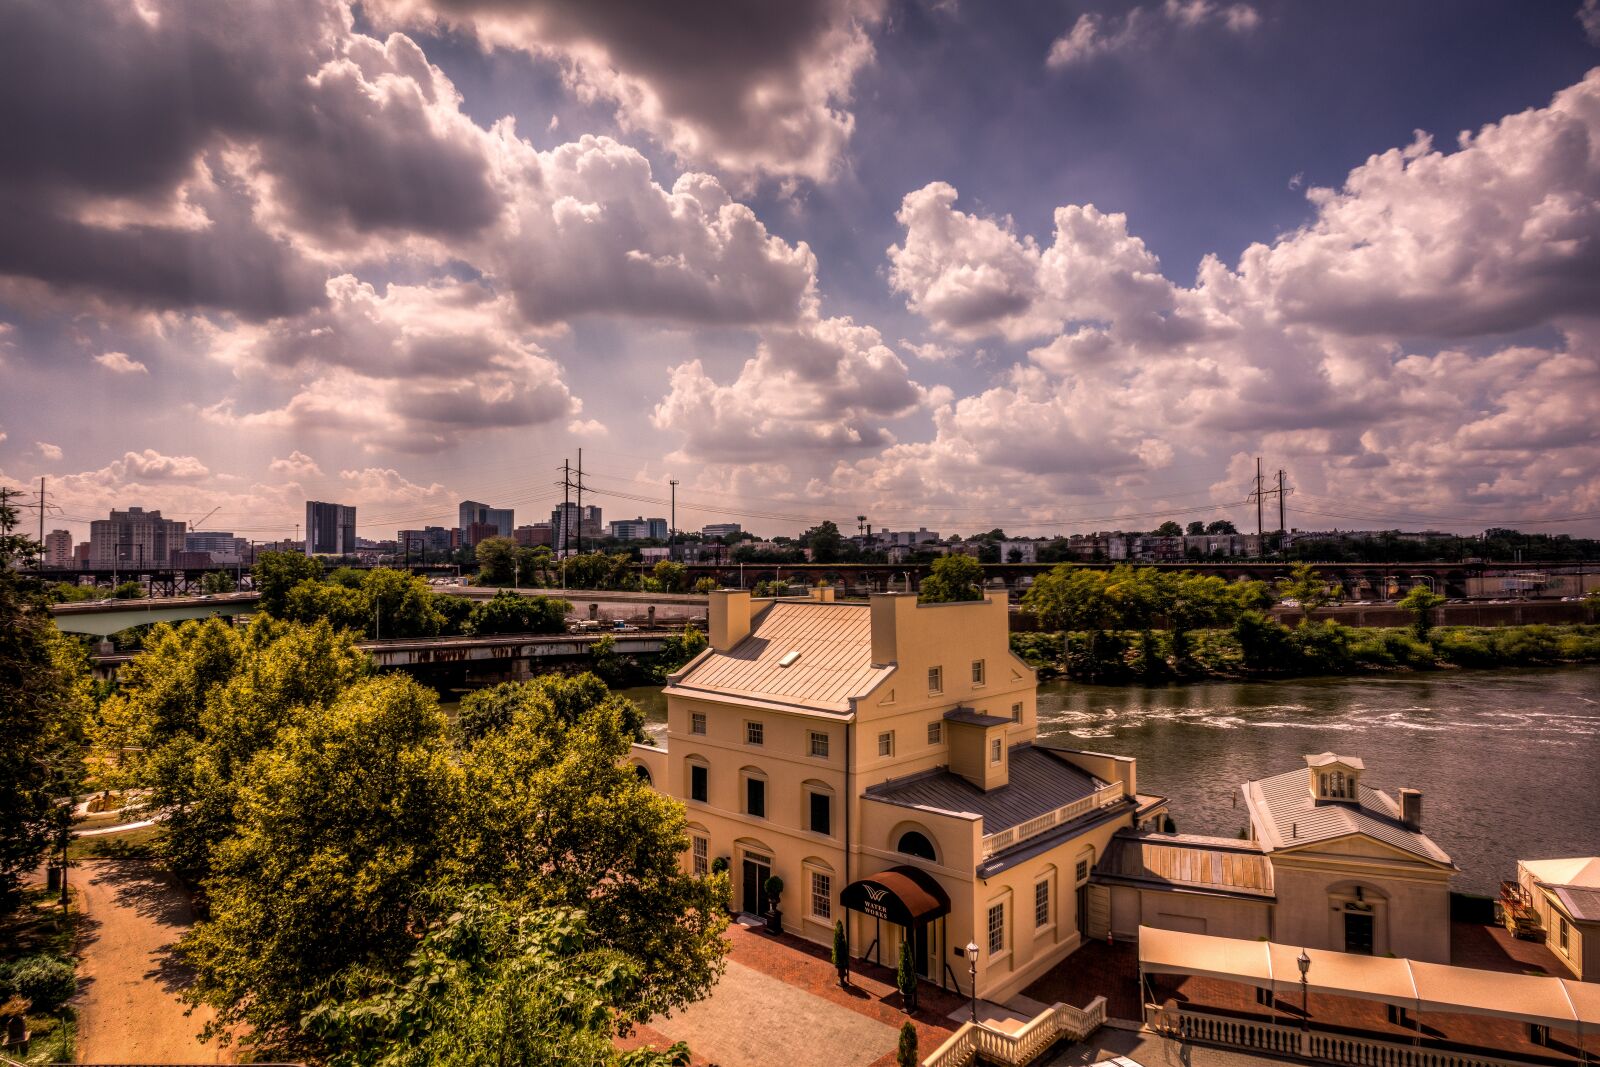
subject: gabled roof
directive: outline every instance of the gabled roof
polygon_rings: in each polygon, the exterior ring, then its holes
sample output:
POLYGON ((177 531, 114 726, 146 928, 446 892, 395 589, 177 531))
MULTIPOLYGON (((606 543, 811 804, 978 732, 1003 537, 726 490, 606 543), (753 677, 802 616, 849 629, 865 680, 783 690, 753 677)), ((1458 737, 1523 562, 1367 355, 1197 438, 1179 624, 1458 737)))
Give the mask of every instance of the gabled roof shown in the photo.
POLYGON ((751 634, 728 651, 703 653, 665 688, 668 694, 691 696, 700 692, 843 713, 850 711, 850 698, 865 695, 894 669, 890 666, 871 663, 871 615, 868 605, 778 600, 756 616, 751 634), (780 663, 795 653, 786 667, 780 663))
POLYGON ((1100 860, 1094 866, 1092 880, 1103 883, 1136 884, 1174 890, 1272 900, 1274 896, 1272 863, 1257 845, 1250 842, 1203 836, 1120 831, 1112 838, 1100 860))
POLYGON ((1600 922, 1600 889, 1564 885, 1547 887, 1574 920, 1582 922, 1600 922))
POLYGON ((1268 852, 1290 849, 1352 835, 1362 835, 1435 864, 1454 867, 1450 857, 1423 833, 1407 829, 1402 823, 1398 806, 1386 793, 1360 785, 1357 803, 1316 800, 1311 793, 1305 769, 1299 769, 1245 784, 1242 788, 1260 844, 1268 852))
POLYGON ((1308 766, 1314 768, 1333 765, 1342 765, 1357 770, 1365 770, 1363 760, 1357 757, 1341 756, 1331 752, 1308 755, 1304 757, 1308 766))
POLYGON ((1539 882, 1554 885, 1600 888, 1600 857, 1571 857, 1543 860, 1522 860, 1521 865, 1539 882))

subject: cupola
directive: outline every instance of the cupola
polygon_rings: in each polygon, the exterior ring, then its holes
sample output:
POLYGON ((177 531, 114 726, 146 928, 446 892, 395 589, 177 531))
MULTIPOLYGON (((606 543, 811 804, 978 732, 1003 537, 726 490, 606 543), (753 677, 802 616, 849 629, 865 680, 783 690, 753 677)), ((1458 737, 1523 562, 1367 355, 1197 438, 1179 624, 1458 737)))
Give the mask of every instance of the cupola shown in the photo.
POLYGON ((1310 793, 1316 802, 1359 803, 1358 784, 1365 765, 1360 758, 1338 755, 1330 751, 1319 754, 1304 756, 1308 767, 1310 793))

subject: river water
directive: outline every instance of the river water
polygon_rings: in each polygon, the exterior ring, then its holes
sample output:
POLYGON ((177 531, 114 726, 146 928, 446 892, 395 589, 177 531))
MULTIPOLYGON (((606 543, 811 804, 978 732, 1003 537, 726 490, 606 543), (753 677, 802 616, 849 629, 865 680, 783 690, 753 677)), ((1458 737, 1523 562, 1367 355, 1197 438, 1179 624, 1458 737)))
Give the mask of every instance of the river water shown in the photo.
MULTIPOLYGON (((1331 751, 1364 759, 1368 784, 1392 794, 1403 785, 1424 791, 1424 829, 1461 867, 1456 890, 1494 895, 1501 878, 1514 878, 1516 859, 1600 854, 1600 666, 1551 670, 1429 673, 1263 682, 1211 682, 1161 687, 1095 686, 1064 680, 1039 685, 1040 736, 1076 747, 1137 757, 1141 791, 1167 796, 1179 831, 1233 837, 1248 823, 1244 808, 1234 805, 1240 783, 1301 767, 1303 754, 1331 751)), ((652 735, 664 733, 665 702, 658 688, 623 690, 646 710, 652 735)))

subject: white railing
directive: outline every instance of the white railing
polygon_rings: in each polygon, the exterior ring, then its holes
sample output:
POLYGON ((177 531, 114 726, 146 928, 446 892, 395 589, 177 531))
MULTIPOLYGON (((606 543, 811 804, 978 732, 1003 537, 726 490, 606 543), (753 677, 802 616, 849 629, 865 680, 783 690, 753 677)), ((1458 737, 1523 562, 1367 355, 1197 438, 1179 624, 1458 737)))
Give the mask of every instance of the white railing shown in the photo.
POLYGON ((1014 1067, 1025 1067, 1061 1039, 1082 1040, 1103 1024, 1106 1017, 1105 997, 1096 997, 1085 1010, 1061 1003, 1054 1004, 1013 1034, 982 1023, 966 1022, 922 1062, 923 1067, 965 1067, 980 1055, 988 1062, 1014 1067))
POLYGON ((1152 1029, 1177 1039, 1354 1067, 1528 1067, 1527 1062, 1451 1050, 1424 1047, 1379 1039, 1300 1029, 1268 1022, 1211 1015, 1146 1004, 1146 1020, 1152 1029))
POLYGON ((1124 784, 1119 780, 1102 787, 1094 793, 1011 828, 984 836, 982 843, 982 858, 986 858, 1075 819, 1121 800, 1124 795, 1124 784))

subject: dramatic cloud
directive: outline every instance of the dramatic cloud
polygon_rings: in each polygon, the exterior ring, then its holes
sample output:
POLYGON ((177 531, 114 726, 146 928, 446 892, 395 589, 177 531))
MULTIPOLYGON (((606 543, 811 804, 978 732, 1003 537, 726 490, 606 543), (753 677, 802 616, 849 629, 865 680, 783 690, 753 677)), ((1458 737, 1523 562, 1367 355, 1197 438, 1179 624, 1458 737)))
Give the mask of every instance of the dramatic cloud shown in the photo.
POLYGON ((123 352, 119 351, 111 351, 95 357, 95 362, 115 373, 122 374, 130 374, 135 373, 148 374, 148 369, 144 363, 133 359, 123 352))
POLYGON ((1156 16, 1142 7, 1133 7, 1121 19, 1107 18, 1092 12, 1080 15, 1070 30, 1054 41, 1047 55, 1046 64, 1050 69, 1059 69, 1089 61, 1099 56, 1148 44, 1166 25, 1189 31, 1215 22, 1234 34, 1244 34, 1255 29, 1261 21, 1259 13, 1250 4, 1238 3, 1224 5, 1207 0, 1166 0, 1156 16))
POLYGON ((192 481, 209 477, 211 472, 201 461, 192 456, 170 456, 148 448, 140 452, 126 452, 123 457, 104 468, 98 474, 104 481, 115 483, 138 481, 192 481))
POLYGON ((855 120, 848 109, 854 76, 874 55, 867 30, 880 19, 880 0, 802 0, 730 10, 718 3, 659 4, 644 0, 598 4, 574 0, 515 3, 504 0, 372 0, 365 7, 380 25, 432 29, 442 26, 470 33, 489 46, 518 49, 559 61, 570 85, 582 96, 612 101, 622 128, 648 132, 681 158, 736 174, 827 179, 851 136, 855 120))
POLYGON ((886 446, 894 439, 881 425, 884 420, 911 412, 928 396, 908 375, 908 368, 871 327, 858 326, 846 317, 814 321, 794 330, 769 331, 731 384, 719 385, 706 372, 699 359, 672 368, 670 393, 656 406, 652 421, 659 428, 683 434, 682 453, 691 458, 727 462, 750 462, 802 453, 829 454, 886 446))

